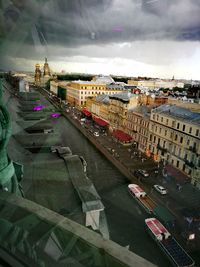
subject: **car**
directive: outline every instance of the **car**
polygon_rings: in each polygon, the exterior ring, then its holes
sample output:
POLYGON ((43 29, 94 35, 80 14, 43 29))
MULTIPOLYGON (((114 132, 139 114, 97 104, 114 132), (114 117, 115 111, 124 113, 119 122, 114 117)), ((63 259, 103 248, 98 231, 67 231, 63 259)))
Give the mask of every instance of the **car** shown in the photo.
POLYGON ((149 177, 149 174, 146 170, 140 169, 136 171, 138 172, 137 173, 146 178, 147 177, 149 177))
POLYGON ((94 132, 94 136, 99 137, 99 133, 98 132, 94 132))
POLYGON ((166 195, 167 193, 167 189, 160 185, 156 185, 158 184, 154 185, 153 184, 154 189, 158 192, 163 195, 166 195))

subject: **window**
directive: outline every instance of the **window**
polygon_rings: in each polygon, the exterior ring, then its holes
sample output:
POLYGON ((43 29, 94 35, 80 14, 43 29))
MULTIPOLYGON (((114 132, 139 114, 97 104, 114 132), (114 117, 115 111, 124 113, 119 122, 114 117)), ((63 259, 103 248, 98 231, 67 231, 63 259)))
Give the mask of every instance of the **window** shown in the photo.
POLYGON ((155 120, 155 114, 153 114, 153 120, 155 120))
POLYGON ((198 136, 199 134, 199 129, 196 129, 196 134, 194 135, 198 136))
POLYGON ((164 149, 166 145, 166 141, 164 141, 163 143, 163 147, 164 149))
POLYGON ((167 130, 165 130, 165 137, 167 134, 167 130))
POLYGON ((175 136, 175 142, 177 139, 177 133, 175 136))
POLYGON ((177 129, 179 129, 180 123, 177 123, 177 129))
POLYGON ((157 122, 159 119, 159 115, 157 115, 157 122))
POLYGON ((163 122, 163 117, 161 117, 161 122, 163 122))
POLYGON ((162 129, 160 127, 159 132, 160 134, 162 130, 162 129))
POLYGON ((168 125, 168 119, 166 119, 166 125, 168 125))
POLYGON ((151 145, 149 145, 149 150, 151 150, 151 145))
POLYGON ((178 169, 179 165, 179 161, 178 160, 176 166, 178 169))
POLYGON ((192 127, 189 128, 189 132, 191 135, 192 131, 192 127))
POLYGON ((183 164, 182 170, 185 171, 185 164, 183 164))
POLYGON ((183 127, 182 130, 185 131, 185 125, 183 123, 183 127))
POLYGON ((183 137, 180 137, 180 143, 184 142, 183 141, 183 137))

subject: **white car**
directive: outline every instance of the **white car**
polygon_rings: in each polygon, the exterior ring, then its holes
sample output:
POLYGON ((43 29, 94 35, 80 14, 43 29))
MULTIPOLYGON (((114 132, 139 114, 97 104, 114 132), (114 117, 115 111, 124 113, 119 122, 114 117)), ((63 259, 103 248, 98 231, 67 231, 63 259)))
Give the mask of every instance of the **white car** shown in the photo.
POLYGON ((158 185, 155 185, 153 186, 156 191, 163 195, 166 195, 167 193, 167 189, 162 186, 158 185))
POLYGON ((99 137, 99 133, 98 132, 94 132, 94 136, 99 137))

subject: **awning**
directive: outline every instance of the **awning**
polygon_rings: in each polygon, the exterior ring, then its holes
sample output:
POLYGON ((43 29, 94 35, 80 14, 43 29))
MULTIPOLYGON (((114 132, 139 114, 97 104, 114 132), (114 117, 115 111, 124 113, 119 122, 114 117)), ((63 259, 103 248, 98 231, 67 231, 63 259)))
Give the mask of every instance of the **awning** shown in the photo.
POLYGON ((166 165, 165 168, 165 172, 166 170, 167 174, 175 178, 177 182, 182 183, 183 183, 189 179, 191 179, 188 176, 173 166, 171 165, 166 165))
POLYGON ((117 139, 122 142, 128 142, 132 141, 133 138, 128 134, 120 130, 114 130, 113 132, 113 136, 117 139))
POLYGON ((86 117, 91 117, 92 115, 92 113, 85 109, 83 109, 82 112, 86 117))
POLYGON ((100 126, 104 127, 108 125, 108 122, 105 121, 100 118, 95 117, 93 118, 95 122, 96 123, 100 126))

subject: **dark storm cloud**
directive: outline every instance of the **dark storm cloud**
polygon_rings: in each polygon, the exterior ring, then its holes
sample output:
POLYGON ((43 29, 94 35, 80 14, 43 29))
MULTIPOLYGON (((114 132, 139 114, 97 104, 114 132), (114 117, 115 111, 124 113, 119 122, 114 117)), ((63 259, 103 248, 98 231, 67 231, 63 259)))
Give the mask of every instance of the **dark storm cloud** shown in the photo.
MULTIPOLYGON (((26 0, 21 1, 13 0, 2 0, 2 7, 0 13, 0 21, 1 25, 0 32, 1 49, 0 53, 5 55, 5 51, 14 57, 39 57, 51 46, 66 48, 72 48, 81 47, 89 45, 100 46, 107 44, 138 41, 139 40, 177 40, 181 41, 188 40, 200 40, 200 4, 198 0, 72 0, 26 0)), ((50 53, 54 53, 52 49, 50 53)))

